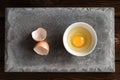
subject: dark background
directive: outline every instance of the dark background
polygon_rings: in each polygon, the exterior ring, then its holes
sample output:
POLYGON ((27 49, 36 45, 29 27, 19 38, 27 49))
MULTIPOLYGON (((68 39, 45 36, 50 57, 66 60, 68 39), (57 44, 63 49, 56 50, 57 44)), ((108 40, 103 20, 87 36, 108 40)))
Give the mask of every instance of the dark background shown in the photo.
POLYGON ((120 80, 120 0, 0 0, 0 80, 120 80), (7 8, 8 7, 114 7, 115 9, 115 59, 116 69, 115 73, 34 73, 36 72, 32 73, 5 73, 4 70, 4 52, 5 36, 5 8, 7 8))

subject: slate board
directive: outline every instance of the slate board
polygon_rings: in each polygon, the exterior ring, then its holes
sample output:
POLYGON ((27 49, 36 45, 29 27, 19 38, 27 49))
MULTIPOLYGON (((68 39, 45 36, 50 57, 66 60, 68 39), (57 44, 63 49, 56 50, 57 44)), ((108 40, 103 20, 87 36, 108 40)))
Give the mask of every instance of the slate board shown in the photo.
POLYGON ((115 64, 114 35, 114 8, 7 8, 6 10, 6 14, 5 35, 5 72, 115 72, 115 64), (70 54, 66 51, 63 45, 63 44, 62 40, 65 29, 71 24, 75 22, 85 22, 91 25, 95 30, 97 34, 98 40, 97 45, 95 49, 91 54, 84 57, 77 57, 70 54), (46 41, 49 43, 50 47, 50 51, 48 56, 41 56, 36 54, 32 49, 36 43, 31 37, 31 32, 39 27, 42 27, 46 29, 48 34, 46 41))

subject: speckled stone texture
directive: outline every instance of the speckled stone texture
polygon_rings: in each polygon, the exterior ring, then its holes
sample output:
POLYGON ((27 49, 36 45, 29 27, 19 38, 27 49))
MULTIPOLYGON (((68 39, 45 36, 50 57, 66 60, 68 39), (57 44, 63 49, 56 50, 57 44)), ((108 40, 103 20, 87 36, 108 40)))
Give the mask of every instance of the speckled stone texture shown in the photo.
POLYGON ((8 8, 6 9, 6 13, 5 38, 6 36, 5 43, 5 72, 115 72, 115 63, 114 34, 114 8, 8 8), (75 22, 85 22, 91 25, 95 30, 96 31, 98 40, 97 45, 95 49, 91 54, 84 57, 77 57, 70 54, 66 51, 63 45, 63 44, 62 40, 65 29, 71 24, 75 22), (41 56, 35 53, 32 48, 33 48, 36 42, 31 38, 31 32, 39 27, 42 27, 46 29, 48 34, 46 41, 49 43, 50 47, 50 51, 48 56, 41 56))

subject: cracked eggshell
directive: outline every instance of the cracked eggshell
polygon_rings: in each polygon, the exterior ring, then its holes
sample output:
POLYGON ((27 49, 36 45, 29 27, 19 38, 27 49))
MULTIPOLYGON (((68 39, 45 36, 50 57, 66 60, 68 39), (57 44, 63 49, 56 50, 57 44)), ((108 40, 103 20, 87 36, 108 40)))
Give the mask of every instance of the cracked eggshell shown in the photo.
POLYGON ((41 55, 48 55, 49 51, 49 47, 48 43, 44 41, 39 41, 41 42, 38 42, 35 46, 33 50, 38 54, 41 55))
POLYGON ((47 31, 43 28, 39 28, 37 29, 32 32, 32 38, 36 41, 41 41, 45 40, 47 35, 47 31))

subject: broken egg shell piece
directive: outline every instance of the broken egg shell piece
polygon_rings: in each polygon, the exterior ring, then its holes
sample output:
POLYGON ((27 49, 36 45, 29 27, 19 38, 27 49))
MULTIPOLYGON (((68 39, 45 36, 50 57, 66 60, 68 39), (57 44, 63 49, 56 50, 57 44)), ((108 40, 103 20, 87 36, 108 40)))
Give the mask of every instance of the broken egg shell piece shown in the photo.
POLYGON ((39 42, 35 45, 35 46, 33 50, 38 54, 41 55, 48 55, 49 51, 49 46, 47 42, 43 41, 39 42))
POLYGON ((41 41, 45 40, 47 35, 47 31, 43 28, 38 28, 38 29, 32 32, 32 38, 36 41, 41 41))

